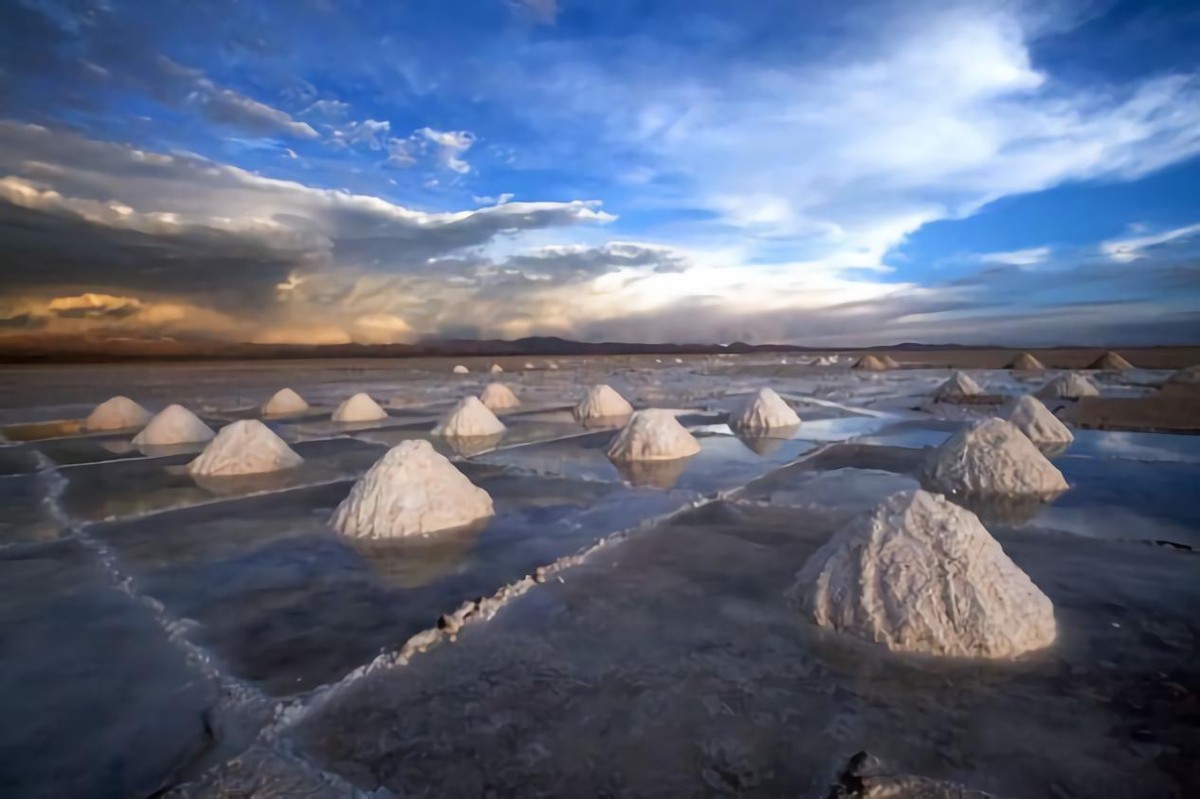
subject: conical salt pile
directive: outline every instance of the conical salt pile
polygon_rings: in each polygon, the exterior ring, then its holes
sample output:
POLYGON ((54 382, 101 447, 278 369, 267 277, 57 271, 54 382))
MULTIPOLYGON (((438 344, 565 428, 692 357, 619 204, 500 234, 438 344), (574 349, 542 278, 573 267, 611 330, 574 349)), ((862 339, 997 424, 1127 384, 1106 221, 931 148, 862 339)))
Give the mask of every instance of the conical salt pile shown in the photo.
POLYGON ((494 514, 493 502, 487 492, 473 484, 426 440, 408 440, 391 449, 360 478, 333 514, 331 525, 341 534, 349 537, 374 539, 410 536, 463 527, 494 514))
POLYGON ((1052 645, 1057 635, 1052 603, 1007 555, 974 514, 938 495, 918 490, 893 494, 873 511, 858 517, 838 532, 805 563, 791 592, 801 609, 819 625, 881 644, 890 650, 952 657, 1011 658, 1052 645))
POLYGON ((968 396, 980 395, 983 389, 968 375, 960 371, 956 372, 934 392, 934 399, 940 401, 953 400, 968 396))
POLYGON ((590 388, 586 396, 575 407, 573 411, 575 418, 582 422, 598 419, 611 419, 629 416, 633 413, 633 407, 616 391, 606 384, 599 384, 590 388))
POLYGON ((1200 383, 1200 365, 1196 365, 1180 369, 1173 373, 1166 382, 1173 384, 1193 384, 1200 383))
POLYGON ((1018 400, 1008 417, 1008 421, 1017 427, 1036 445, 1044 446, 1072 443, 1074 436, 1070 429, 1051 413, 1049 409, 1032 395, 1025 395, 1018 400))
POLYGON ((489 371, 494 374, 501 373, 505 370, 498 364, 494 363, 491 366, 489 371))
POLYGON ((880 359, 888 369, 897 369, 901 368, 900 363, 890 356, 884 354, 880 359))
POLYGON ((794 427, 801 423, 800 417, 794 411, 775 391, 768 387, 764 387, 748 397, 737 410, 732 413, 729 420, 729 426, 735 430, 754 431, 794 427))
POLYGON ((671 411, 660 409, 650 409, 636 412, 610 445, 606 454, 614 461, 669 460, 691 456, 700 451, 699 443, 679 422, 671 411))
POLYGON ((837 356, 819 356, 813 365, 820 366, 833 366, 837 364, 838 360, 837 356))
POLYGON ((220 476, 254 474, 283 470, 300 465, 303 461, 285 442, 259 420, 241 420, 222 428, 199 456, 188 465, 187 469, 190 474, 200 476, 220 476))
POLYGON ((452 368, 452 373, 457 374, 465 374, 469 373, 469 369, 465 365, 459 364, 452 368))
POLYGON ((1085 376, 1072 372, 1058 376, 1040 388, 1036 393, 1037 397, 1045 399, 1075 399, 1098 395, 1099 391, 1093 382, 1085 376))
POLYGON ((873 355, 868 355, 860 357, 853 365, 852 369, 858 370, 879 371, 884 371, 889 368, 887 364, 879 358, 873 355))
POLYGON ((188 409, 178 404, 172 404, 156 415, 138 435, 133 438, 132 444, 136 446, 163 446, 208 441, 215 436, 214 431, 188 409))
POLYGON ((535 365, 530 362, 525 362, 522 368, 525 370, 532 370, 536 369, 535 365))
POLYGON ((506 430, 505 425, 476 397, 468 396, 456 404, 450 412, 445 415, 433 431, 434 434, 449 437, 468 437, 491 436, 502 433, 506 430))
POLYGON ((1003 420, 991 417, 957 433, 931 453, 923 472, 924 483, 944 494, 965 494, 1016 497, 1032 496, 1050 498, 1067 489, 1068 485, 1061 473, 1015 425, 1003 420))
POLYGON ((342 402, 332 415, 332 421, 342 423, 374 421, 387 418, 387 412, 367 394, 360 392, 342 402))
POLYGON ((490 383, 480 395, 481 402, 488 408, 493 411, 513 408, 519 406, 520 402, 514 392, 505 385, 500 383, 490 383))
POLYGON ((86 419, 83 428, 90 431, 123 429, 141 427, 147 424, 151 417, 150 412, 129 398, 117 395, 107 400, 96 407, 86 419))
POLYGON ((290 388, 283 388, 275 393, 268 402, 263 405, 261 410, 264 416, 284 416, 302 413, 308 409, 309 405, 303 398, 290 388))
POLYGON ((1007 364, 1006 369, 1018 371, 1041 371, 1046 368, 1036 357, 1029 353, 1025 352, 1020 354, 1007 364))
POLYGON ((552 361, 548 361, 545 367, 551 370, 558 370, 559 366, 556 362, 552 361))
POLYGON ((1107 351, 1090 364, 1087 368, 1091 370, 1116 371, 1122 371, 1134 368, 1132 364, 1118 353, 1111 351, 1107 351))

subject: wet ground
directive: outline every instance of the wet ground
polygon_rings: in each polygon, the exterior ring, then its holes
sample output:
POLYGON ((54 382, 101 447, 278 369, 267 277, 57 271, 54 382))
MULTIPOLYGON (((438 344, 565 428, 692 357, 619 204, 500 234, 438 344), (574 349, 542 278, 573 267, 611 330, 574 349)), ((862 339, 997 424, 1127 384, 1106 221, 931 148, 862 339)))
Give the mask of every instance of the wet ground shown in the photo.
MULTIPOLYGON (((914 487, 928 448, 1050 377, 972 370, 996 404, 932 404, 928 397, 950 372, 920 368, 873 374, 758 357, 576 360, 498 376, 524 400, 501 438, 455 445, 429 433, 439 413, 494 378, 450 375, 451 362, 323 362, 21 369, 0 380, 0 504, 0 700, 9 711, 0 742, 1 796, 824 796, 851 754, 866 749, 906 771, 1012 797, 1186 797, 1200 793, 1200 508, 1200 437, 1079 429, 1074 445, 1053 456, 1072 488, 1048 506, 976 508, 1000 543, 1055 604, 1060 637, 1054 648, 1004 665, 898 657, 814 628, 782 599, 797 569, 841 524, 893 492, 914 487), (497 515, 477 528, 392 544, 352 545, 333 534, 326 520, 357 478, 389 447, 407 438, 427 438, 495 499, 497 515), (301 468, 263 477, 196 481, 183 468, 196 449, 142 453, 128 444, 135 431, 84 435, 77 421, 110 393, 126 393, 153 410, 182 401, 214 426, 243 417, 285 384, 315 403, 310 414, 269 422, 306 460, 301 468), (582 428, 566 410, 594 382, 609 382, 640 407, 673 407, 702 444, 696 456, 647 468, 617 467, 603 454, 614 430, 582 428), (797 408, 802 426, 769 438, 739 439, 723 423, 738 394, 769 384, 797 408), (328 418, 338 401, 365 390, 390 410, 388 420, 340 426, 328 418)), ((1142 371, 1099 379, 1104 398, 1148 396, 1167 374, 1142 371)))

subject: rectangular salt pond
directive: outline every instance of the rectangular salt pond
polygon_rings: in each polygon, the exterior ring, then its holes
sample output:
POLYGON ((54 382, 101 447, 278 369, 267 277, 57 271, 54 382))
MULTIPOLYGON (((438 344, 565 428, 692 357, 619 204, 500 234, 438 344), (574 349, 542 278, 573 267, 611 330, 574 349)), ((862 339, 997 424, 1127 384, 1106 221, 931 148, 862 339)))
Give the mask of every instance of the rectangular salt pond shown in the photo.
POLYGON ((213 649, 235 675, 252 680, 278 696, 303 691, 338 679, 383 652, 396 650, 415 633, 435 626, 440 615, 455 611, 464 601, 494 594, 499 588, 617 532, 683 507, 695 498, 690 494, 632 490, 621 486, 515 476, 492 467, 463 463, 459 468, 493 496, 498 514, 479 529, 390 542, 349 542, 336 536, 326 524, 334 509, 350 490, 349 482, 227 502, 94 527, 90 532, 113 546, 138 590, 162 602, 172 615, 198 623, 188 636, 213 649))

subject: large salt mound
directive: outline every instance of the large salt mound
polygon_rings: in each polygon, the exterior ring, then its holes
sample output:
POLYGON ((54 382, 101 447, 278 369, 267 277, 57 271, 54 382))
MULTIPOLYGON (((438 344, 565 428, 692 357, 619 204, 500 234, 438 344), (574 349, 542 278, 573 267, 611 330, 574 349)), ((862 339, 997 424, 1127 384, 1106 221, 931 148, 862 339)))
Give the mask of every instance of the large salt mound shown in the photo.
POLYGON ((700 451, 700 446, 693 436, 682 426, 671 411, 660 409, 650 409, 636 412, 610 445, 606 454, 614 461, 669 460, 691 456, 700 451))
POLYGON ((1092 396, 1097 396, 1099 392, 1095 384, 1085 376, 1072 372, 1057 377, 1047 383, 1036 392, 1037 397, 1047 399, 1054 399, 1058 398, 1073 399, 1092 396))
POLYGON ((438 425, 434 428, 433 433, 447 437, 473 437, 492 436, 503 433, 507 427, 476 397, 468 396, 456 404, 453 409, 441 419, 438 425))
POLYGON ((840 530, 805 563, 791 592, 796 602, 817 624, 886 646, 889 650, 955 657, 1011 658, 1052 645, 1057 635, 1052 603, 1011 560, 974 514, 937 495, 919 490, 893 494, 873 511, 858 517, 840 530))
POLYGON ((465 366, 460 364, 452 368, 452 373, 457 374, 465 374, 469 373, 469 369, 465 366))
POLYGON ((729 420, 729 426, 735 430, 752 431, 794 427, 801 423, 800 417, 794 411, 775 391, 765 386, 746 399, 737 410, 732 413, 729 420))
POLYGON ((136 446, 165 446, 212 440, 215 434, 211 428, 186 408, 177 404, 172 404, 156 415, 138 435, 133 438, 132 444, 136 446))
POLYGON ((360 478, 333 514, 331 525, 342 535, 358 538, 395 538, 463 527, 494 514, 493 502, 487 492, 473 484, 426 440, 408 440, 391 449, 360 478))
POLYGON ((1040 371, 1046 368, 1036 357, 1029 353, 1021 353, 1006 365, 1006 369, 1021 371, 1040 371))
POLYGON ((1180 369, 1173 373, 1166 382, 1173 384, 1193 384, 1200 383, 1200 365, 1196 365, 1180 369))
POLYGON ((275 393, 268 402, 263 405, 261 410, 264 416, 281 416, 297 414, 306 411, 309 407, 308 403, 299 395, 290 388, 283 388, 275 393))
POLYGON ((1127 360, 1116 352, 1111 351, 1107 351, 1091 363, 1087 368, 1091 370, 1118 371, 1133 369, 1133 365, 1127 360))
POLYGON ((86 419, 84 423, 84 428, 91 431, 124 429, 145 426, 151 418, 150 412, 132 400, 124 396, 114 396, 97 406, 86 419))
POLYGON ((387 412, 367 394, 360 392, 342 402, 332 415, 332 421, 342 423, 374 421, 387 418, 387 412))
POLYGON ((889 368, 887 364, 879 358, 873 355, 867 355, 862 357, 852 365, 852 369, 874 371, 884 371, 889 368))
POLYGON ((1061 473, 1015 425, 1003 420, 991 417, 957 433, 930 454, 923 472, 924 483, 943 493, 953 494, 997 495, 1013 497, 1035 496, 1049 498, 1067 489, 1068 485, 1061 473))
POLYGON ((581 422, 597 419, 609 419, 630 416, 633 412, 633 407, 615 390, 605 384, 599 384, 590 388, 586 396, 573 409, 574 416, 581 422))
POLYGON ((486 386, 480 397, 481 402, 492 411, 513 408, 519 406, 520 401, 511 389, 500 383, 492 383, 486 386))
POLYGON ((188 465, 187 469, 190 474, 201 476, 221 476, 255 474, 277 471, 295 467, 302 463, 303 459, 263 423, 257 420, 241 420, 222 428, 199 456, 188 465))
POLYGON ((1068 444, 1072 442, 1074 437, 1070 429, 1064 424, 1043 404, 1033 396, 1025 395, 1018 400, 1008 417, 1008 421, 1014 425, 1036 445, 1047 445, 1068 444))
POLYGON ((957 399, 968 396, 980 395, 983 389, 968 375, 960 371, 956 372, 934 392, 934 399, 940 401, 957 399))

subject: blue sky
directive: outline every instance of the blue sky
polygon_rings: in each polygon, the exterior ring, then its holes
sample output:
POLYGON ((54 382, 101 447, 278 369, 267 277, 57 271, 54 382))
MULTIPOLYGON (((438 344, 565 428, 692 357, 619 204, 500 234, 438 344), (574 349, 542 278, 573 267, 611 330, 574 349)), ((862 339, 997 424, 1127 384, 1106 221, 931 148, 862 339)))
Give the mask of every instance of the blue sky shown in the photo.
POLYGON ((10 266, 0 278, 0 335, 95 334, 308 342, 406 341, 429 335, 508 337, 547 333, 589 339, 782 341, 835 346, 905 341, 1104 344, 1194 342, 1200 339, 1200 27, 1200 7, 1186 3, 721 2, 537 0, 150 3, 113 0, 15 0, 0 25, 0 248, 10 266))

